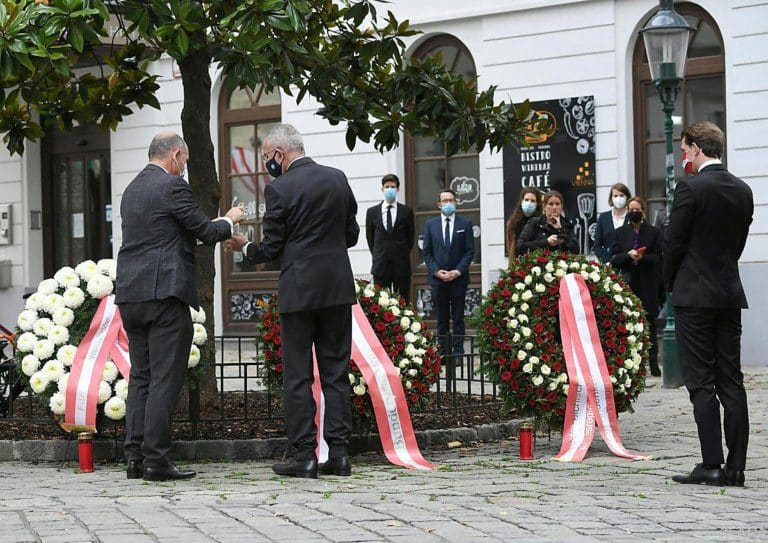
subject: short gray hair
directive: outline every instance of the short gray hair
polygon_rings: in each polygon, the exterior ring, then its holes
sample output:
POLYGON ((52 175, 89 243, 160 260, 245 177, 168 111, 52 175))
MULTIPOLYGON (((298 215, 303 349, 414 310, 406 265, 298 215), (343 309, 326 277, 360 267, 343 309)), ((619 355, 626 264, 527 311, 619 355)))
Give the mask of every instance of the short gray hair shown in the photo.
POLYGON ((305 152, 302 136, 296 128, 288 124, 279 124, 270 130, 263 140, 269 143, 272 148, 279 147, 286 151, 296 151, 301 153, 305 152))
POLYGON ((161 133, 154 137, 149 147, 148 154, 150 160, 156 158, 165 158, 175 149, 186 149, 186 144, 182 137, 177 134, 161 133))

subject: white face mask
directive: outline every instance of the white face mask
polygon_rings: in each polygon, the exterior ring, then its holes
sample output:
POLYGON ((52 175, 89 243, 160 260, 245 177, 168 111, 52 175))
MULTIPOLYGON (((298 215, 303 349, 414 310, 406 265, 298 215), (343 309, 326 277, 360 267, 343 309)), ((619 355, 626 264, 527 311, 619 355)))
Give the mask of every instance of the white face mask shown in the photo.
POLYGON ((618 209, 622 209, 625 207, 627 199, 625 196, 615 196, 612 198, 613 206, 618 209))

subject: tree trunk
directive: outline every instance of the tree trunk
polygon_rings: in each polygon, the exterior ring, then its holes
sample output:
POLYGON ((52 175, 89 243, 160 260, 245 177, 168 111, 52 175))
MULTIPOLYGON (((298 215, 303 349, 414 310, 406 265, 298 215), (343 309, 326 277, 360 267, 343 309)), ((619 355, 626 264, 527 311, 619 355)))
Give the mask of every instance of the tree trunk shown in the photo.
MULTIPOLYGON (((208 217, 213 218, 219 215, 221 190, 217 175, 213 144, 210 127, 211 80, 209 74, 211 56, 207 49, 190 52, 183 60, 178 61, 183 83, 184 103, 181 115, 183 136, 189 148, 188 175, 195 200, 199 207, 208 217)), ((214 248, 206 245, 198 245, 196 251, 197 280, 200 303, 206 314, 205 326, 208 334, 208 340, 201 352, 201 359, 209 362, 215 361, 214 318, 213 304, 215 275, 214 256, 214 248)), ((202 405, 207 405, 216 399, 216 384, 214 371, 212 367, 206 370, 200 382, 202 401, 202 405)))

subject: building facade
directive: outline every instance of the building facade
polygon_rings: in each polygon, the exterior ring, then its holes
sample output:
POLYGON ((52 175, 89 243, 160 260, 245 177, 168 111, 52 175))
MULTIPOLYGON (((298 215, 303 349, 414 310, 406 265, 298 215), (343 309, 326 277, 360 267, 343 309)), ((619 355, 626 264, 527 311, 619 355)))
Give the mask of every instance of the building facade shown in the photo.
MULTIPOLYGON (((608 187, 621 181, 650 202, 652 215, 664 205, 664 143, 662 106, 650 78, 638 32, 659 7, 655 0, 485 0, 474 4, 452 0, 395 1, 388 6, 400 19, 408 19, 421 33, 409 42, 410 57, 438 54, 454 73, 476 78, 480 88, 496 85, 498 100, 541 101, 581 96, 593 96, 595 170, 597 213, 608 209, 608 187)), ((243 230, 258 241, 264 208, 263 188, 270 180, 259 157, 260 140, 274 123, 292 123, 304 134, 307 153, 319 162, 345 170, 359 203, 359 221, 363 227, 366 208, 381 200, 380 177, 396 172, 403 182, 398 199, 415 209, 418 233, 427 219, 437 214, 437 193, 447 186, 460 192, 459 212, 473 221, 477 252, 471 271, 468 307, 473 307, 507 262, 504 247, 504 171, 502 155, 485 149, 447 157, 442 145, 428 138, 405 137, 401 148, 382 154, 361 143, 350 153, 344 142, 344 126, 333 127, 315 114, 319 104, 307 100, 297 105, 290 97, 257 89, 225 94, 220 75, 213 70, 212 127, 223 191, 222 210, 242 201, 249 216, 243 230)), ((0 211, 10 209, 11 239, 0 245, 0 323, 10 326, 23 305, 21 295, 62 265, 115 255, 121 243, 119 208, 121 193, 146 159, 146 149, 153 134, 162 129, 180 130, 181 81, 171 59, 162 59, 153 68, 160 76, 162 110, 139 109, 109 135, 83 127, 74 133, 49 135, 43 142, 28 145, 24 157, 11 157, 0 148, 0 211)), ((740 266, 751 308, 744 313, 744 362, 765 364, 763 323, 768 317, 768 296, 759 278, 768 273, 768 110, 768 4, 758 0, 703 0, 676 3, 676 8, 696 30, 690 42, 686 75, 675 109, 675 138, 686 123, 709 119, 723 128, 727 137, 726 165, 751 185, 755 199, 755 218, 740 266)), ((266 297, 276 289, 278 265, 264 264, 253 270, 236 257, 217 253, 216 313, 217 333, 251 332, 266 297)), ((429 314, 430 302, 419 248, 414 250, 413 298, 421 311, 429 314)), ((370 254, 364 238, 349 252, 356 276, 369 278, 370 254)), ((683 176, 676 151, 676 175, 683 176)))

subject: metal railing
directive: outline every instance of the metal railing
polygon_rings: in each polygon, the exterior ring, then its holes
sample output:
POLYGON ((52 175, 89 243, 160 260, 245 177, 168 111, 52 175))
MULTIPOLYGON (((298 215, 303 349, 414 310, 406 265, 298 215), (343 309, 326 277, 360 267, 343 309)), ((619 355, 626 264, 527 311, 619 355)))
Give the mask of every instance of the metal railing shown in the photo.
MULTIPOLYGON (((187 405, 176 413, 175 421, 188 429, 183 433, 190 438, 228 438, 228 428, 234 423, 261 423, 272 420, 274 428, 282 428, 281 396, 267 391, 262 382, 265 366, 254 336, 216 336, 215 362, 208 374, 214 381, 204 378, 202 382, 189 381, 182 396, 187 405)), ((462 345, 461 353, 448 352, 442 356, 440 378, 432 385, 430 404, 419 412, 426 413, 453 410, 470 410, 490 404, 500 404, 495 384, 487 380, 481 372, 476 335, 448 336, 441 345, 462 345)), ((0 375, 0 391, 7 393, 0 398, 0 421, 33 422, 53 422, 46 406, 41 406, 29 392, 12 386, 2 387, 2 379, 9 383, 18 381, 18 372, 10 360, 0 375)), ((112 426, 116 432, 123 425, 119 423, 112 426)), ((111 420, 102 422, 111 425, 111 420)))

